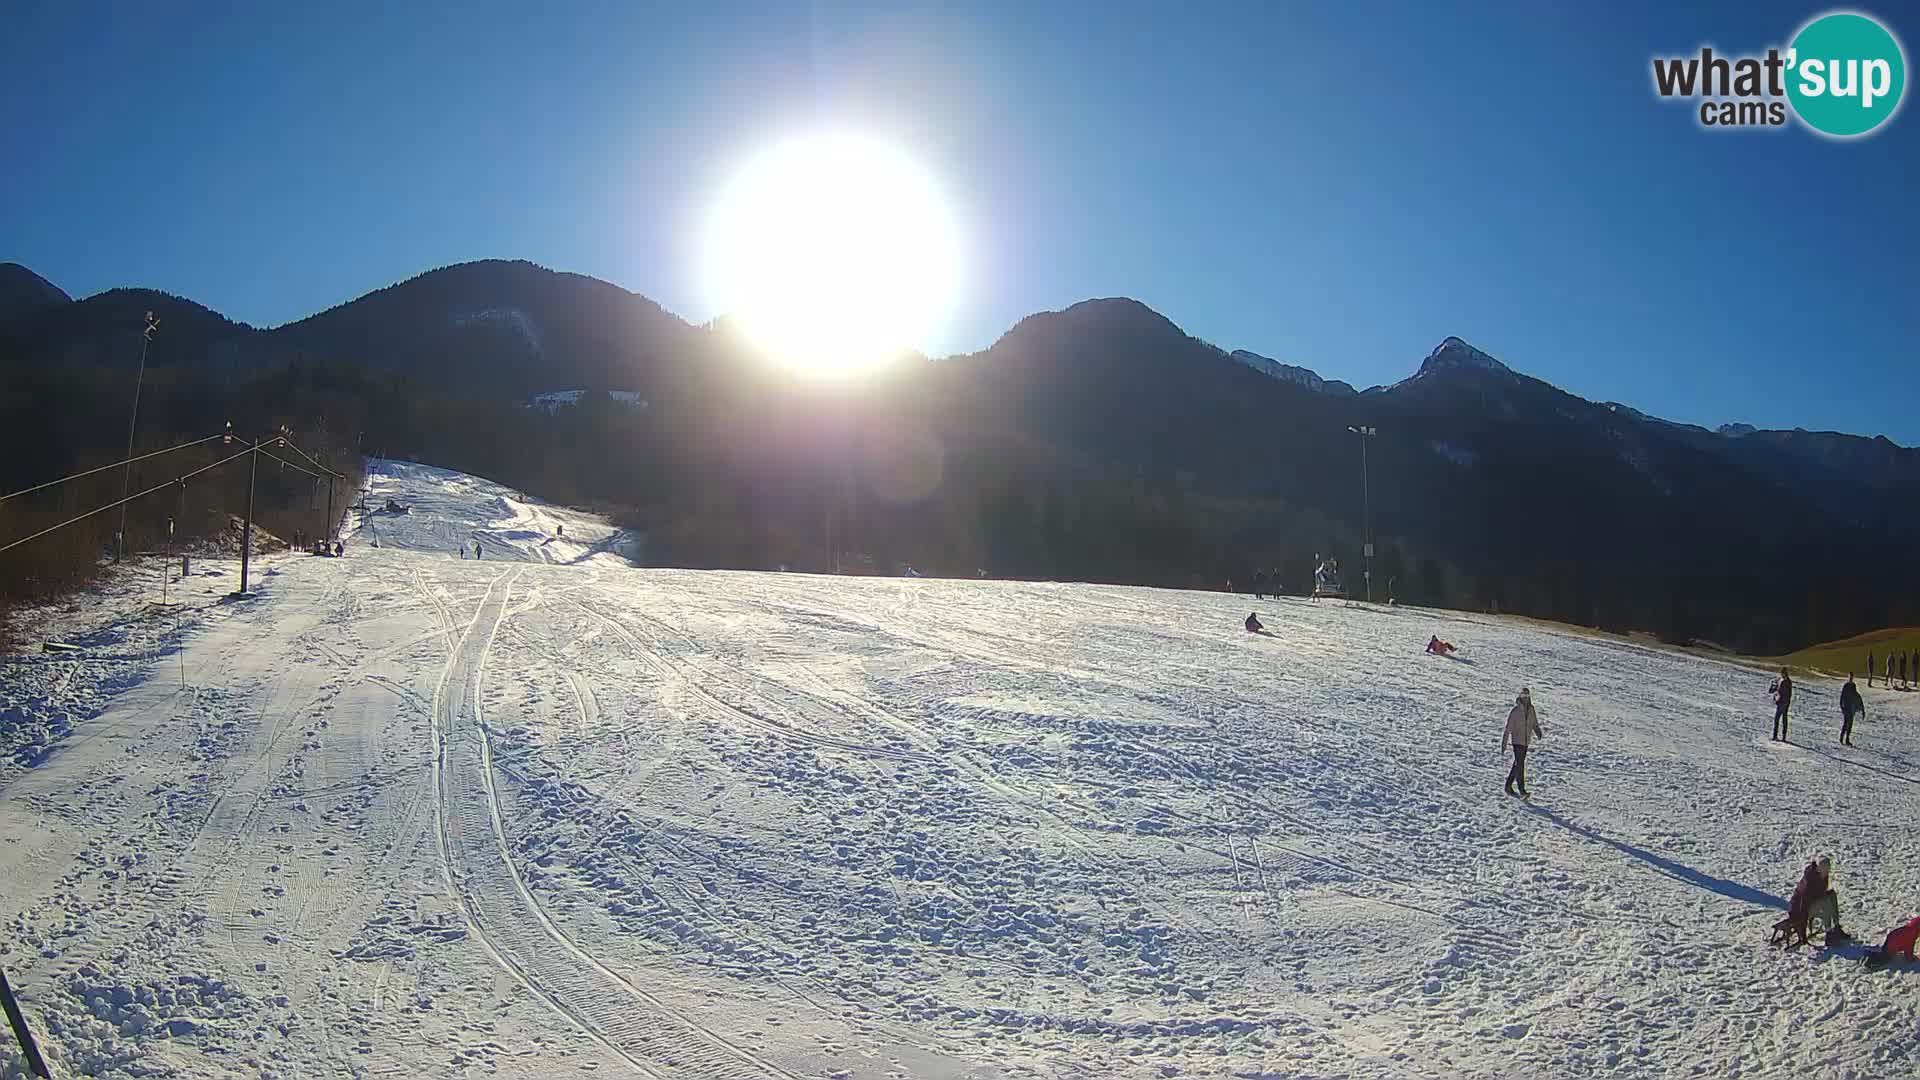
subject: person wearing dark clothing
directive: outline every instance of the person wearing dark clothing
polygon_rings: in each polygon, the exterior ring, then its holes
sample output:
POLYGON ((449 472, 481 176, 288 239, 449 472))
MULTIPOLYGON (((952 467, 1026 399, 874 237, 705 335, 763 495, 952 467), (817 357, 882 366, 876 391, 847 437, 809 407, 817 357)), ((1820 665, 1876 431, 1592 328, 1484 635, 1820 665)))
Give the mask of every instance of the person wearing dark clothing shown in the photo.
POLYGON ((1907 657, 1903 655, 1899 659, 1898 667, 1899 679, 1902 686, 1906 685, 1908 681, 1908 666, 1907 657))
POLYGON ((1851 735, 1855 716, 1864 712, 1864 701, 1851 674, 1840 692, 1840 704, 1843 714, 1843 725, 1841 731, 1841 741, 1843 745, 1852 746, 1851 735))
POLYGON ((1831 887, 1831 860, 1824 855, 1807 864, 1790 898, 1787 917, 1774 925, 1775 934, 1790 946, 1807 944, 1811 919, 1816 913, 1825 914, 1831 926, 1838 926, 1837 895, 1831 887))
POLYGON ((1256 613, 1250 613, 1245 621, 1245 628, 1248 633, 1257 633, 1263 630, 1263 626, 1257 618, 1256 613))
POLYGON ((1252 575, 1252 591, 1257 599, 1263 599, 1266 591, 1266 576, 1264 572, 1256 570, 1252 575))
POLYGON ((1874 657, 1870 650, 1866 663, 1866 667, 1869 679, 1869 686, 1873 686, 1873 679, 1875 674, 1874 657))
POLYGON ((1776 701, 1776 709, 1772 739, 1778 741, 1788 741, 1788 716, 1793 690, 1792 682, 1787 669, 1782 667, 1780 677, 1771 689, 1776 701))

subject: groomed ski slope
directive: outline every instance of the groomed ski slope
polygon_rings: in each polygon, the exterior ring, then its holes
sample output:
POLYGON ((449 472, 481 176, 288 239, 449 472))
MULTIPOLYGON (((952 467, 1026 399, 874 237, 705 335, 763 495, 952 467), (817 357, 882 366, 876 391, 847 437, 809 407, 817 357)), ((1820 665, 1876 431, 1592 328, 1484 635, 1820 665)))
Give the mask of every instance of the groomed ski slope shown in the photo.
POLYGON ((629 566, 640 549, 636 538, 598 516, 550 504, 484 479, 416 463, 378 458, 367 461, 367 481, 361 508, 357 508, 358 542, 382 548, 441 553, 474 557, 477 544, 480 559, 578 564, 597 559, 610 559, 614 565, 629 566), (385 511, 389 501, 407 509, 403 514, 385 511))
POLYGON ((635 570, 613 556, 614 530, 565 516, 568 551, 540 531, 570 512, 440 469, 379 463, 369 503, 394 495, 412 514, 369 516, 339 559, 269 558, 252 602, 192 593, 184 627, 126 611, 96 643, 121 659, 8 661, 5 716, 62 708, 72 722, 0 767, 0 958, 62 1075, 643 1077, 647 1078, 1909 1076, 1920 1063, 1920 969, 1865 974, 1857 950, 1769 950, 1766 931, 1809 855, 1831 853, 1848 925, 1873 939, 1920 902, 1920 696, 1871 689, 1856 749, 1838 748, 1835 685, 1808 679, 1796 700, 1795 745, 1770 744, 1766 675, 1740 667, 1475 616, 1100 586, 635 570), (1500 723, 1518 686, 1532 686, 1548 736, 1531 761, 1532 805, 1501 795, 1500 723), (456 559, 447 537, 496 536, 483 562, 456 559), (1421 653, 1432 632, 1461 646, 1458 660, 1421 653), (1271 635, 1239 630, 1253 607, 1271 635))

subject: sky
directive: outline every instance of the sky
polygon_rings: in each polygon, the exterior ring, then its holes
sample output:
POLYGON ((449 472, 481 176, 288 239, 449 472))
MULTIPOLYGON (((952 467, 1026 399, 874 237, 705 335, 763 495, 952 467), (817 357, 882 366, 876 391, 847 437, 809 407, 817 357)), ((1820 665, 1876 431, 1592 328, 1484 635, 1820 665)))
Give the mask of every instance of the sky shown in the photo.
MULTIPOLYGON (((1572 392, 1686 422, 1845 430, 1920 446, 1920 113, 1910 104, 1874 137, 1837 143, 1800 128, 1708 132, 1689 105, 1655 97, 1651 57, 1782 48, 1821 4, 920 3, 456 4, 10 3, 0 50, 0 261, 20 261, 77 297, 127 284, 164 289, 254 325, 275 326, 440 265, 480 258, 519 258, 620 283, 697 322, 716 315, 699 267, 705 215, 724 182, 755 149, 798 131, 851 129, 903 148, 936 177, 960 227, 965 262, 951 319, 918 346, 932 356, 983 349, 1024 315, 1103 295, 1137 297, 1201 339, 1306 366, 1362 387, 1402 379, 1448 334, 1572 392)), ((1920 12, 1887 3, 1868 10, 1916 49, 1920 12)))

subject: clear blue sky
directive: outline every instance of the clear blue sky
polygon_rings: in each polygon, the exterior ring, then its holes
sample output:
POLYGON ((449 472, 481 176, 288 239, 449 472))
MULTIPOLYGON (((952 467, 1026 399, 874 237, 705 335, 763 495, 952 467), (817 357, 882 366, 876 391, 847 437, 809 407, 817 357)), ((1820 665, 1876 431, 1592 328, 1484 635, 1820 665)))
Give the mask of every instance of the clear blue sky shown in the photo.
MULTIPOLYGON (((606 278, 704 320, 696 241, 705 204, 733 161, 782 132, 819 126, 867 129, 908 146, 942 178, 965 224, 970 266, 958 318, 923 349, 936 355, 985 347, 1022 315, 1092 296, 1137 296, 1201 338, 1307 365, 1362 386, 1402 378, 1448 333, 1585 397, 1619 400, 1680 421, 1836 428, 1920 443, 1920 115, 1911 102, 1880 135, 1844 145, 1790 129, 1713 134, 1651 92, 1650 57, 1783 45, 1819 4, 1419 4, 642 4, 222 4, 9 4, 0 44, 0 259, 24 262, 76 296, 131 283, 183 294, 243 321, 273 326, 440 264, 509 256, 606 278)), ((1865 8, 1891 22, 1914 55, 1920 20, 1906 4, 1865 8)))

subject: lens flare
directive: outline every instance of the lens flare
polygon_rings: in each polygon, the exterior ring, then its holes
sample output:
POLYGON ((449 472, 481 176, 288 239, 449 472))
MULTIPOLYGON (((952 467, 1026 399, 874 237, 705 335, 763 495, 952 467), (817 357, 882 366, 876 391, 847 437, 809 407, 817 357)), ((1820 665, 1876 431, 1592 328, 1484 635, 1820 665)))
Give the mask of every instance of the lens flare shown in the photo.
POLYGON ((833 376, 869 368, 920 345, 949 315, 958 283, 958 234, 938 186, 914 160, 891 146, 860 136, 837 134, 795 138, 775 145, 750 159, 720 194, 708 228, 706 250, 708 288, 716 308, 736 318, 751 340, 781 362, 803 371, 833 376))

